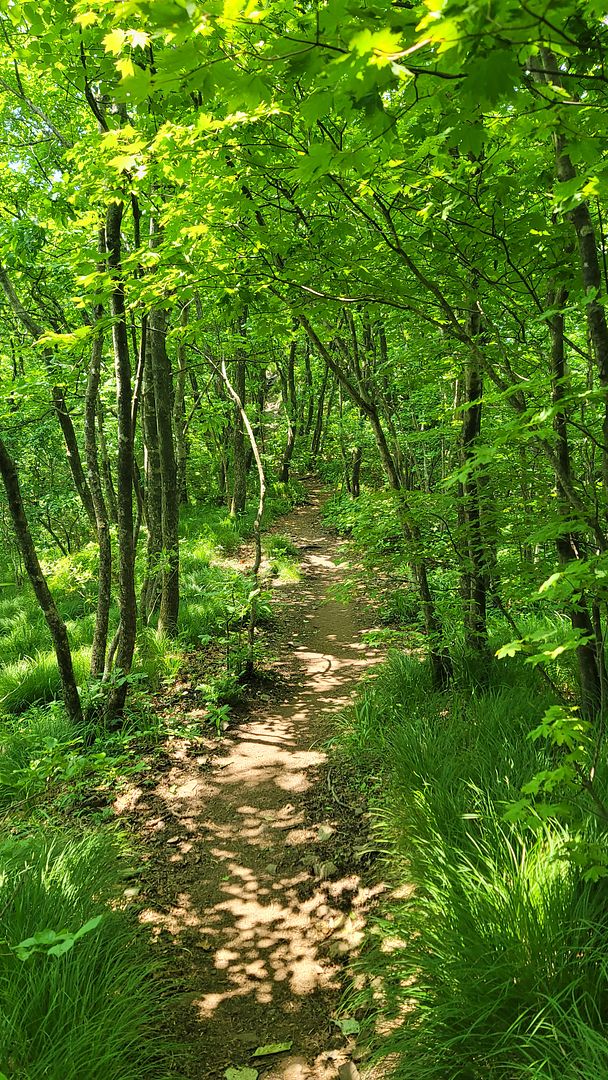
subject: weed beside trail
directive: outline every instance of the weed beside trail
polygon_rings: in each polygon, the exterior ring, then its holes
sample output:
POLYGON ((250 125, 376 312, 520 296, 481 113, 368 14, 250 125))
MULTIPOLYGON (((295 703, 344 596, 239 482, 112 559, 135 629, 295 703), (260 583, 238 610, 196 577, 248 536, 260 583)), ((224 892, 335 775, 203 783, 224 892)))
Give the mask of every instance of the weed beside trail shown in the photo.
POLYGON ((606 882, 587 881, 568 854, 572 839, 583 834, 592 842, 598 837, 595 819, 581 810, 568 827, 538 823, 537 829, 505 820, 505 813, 529 778, 550 763, 546 751, 527 737, 533 716, 540 716, 550 702, 530 669, 517 664, 500 674, 504 684, 474 694, 469 686, 448 696, 432 692, 426 663, 395 653, 348 713, 338 744, 375 782, 374 819, 391 884, 405 890, 406 899, 391 899, 372 930, 361 966, 368 988, 354 992, 350 1006, 365 1007, 385 1034, 374 1038, 380 1056, 399 1055, 394 1075, 399 1080, 510 1080, 519 1076, 539 1080, 574 1080, 608 1075, 608 1041, 604 1033, 608 986, 606 882))
POLYGON ((163 993, 161 974, 130 920, 111 906, 121 891, 121 848, 114 836, 88 832, 87 836, 59 833, 20 840, 5 839, 0 846, 0 1072, 14 1080, 142 1080, 167 1076, 167 1051, 157 1034, 163 993))

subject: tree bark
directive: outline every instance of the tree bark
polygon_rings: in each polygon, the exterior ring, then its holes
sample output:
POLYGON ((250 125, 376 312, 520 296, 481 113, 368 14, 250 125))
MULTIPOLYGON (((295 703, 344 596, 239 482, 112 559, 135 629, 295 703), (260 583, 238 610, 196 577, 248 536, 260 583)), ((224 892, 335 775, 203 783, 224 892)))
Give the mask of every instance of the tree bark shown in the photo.
MULTIPOLYGON (((462 482, 462 521, 464 534, 465 558, 463 569, 464 626, 466 647, 485 665, 489 659, 489 645, 486 615, 487 603, 487 572, 484 543, 481 524, 480 493, 478 478, 479 466, 474 462, 481 431, 483 380, 474 353, 468 353, 465 360, 462 384, 463 391, 460 405, 462 413, 461 444, 461 465, 465 472, 462 482)), ((471 310, 469 331, 472 339, 476 341, 480 337, 481 323, 480 312, 476 305, 471 310)))
MULTIPOLYGON (((553 424, 556 435, 555 452, 560 466, 556 473, 556 488, 561 512, 567 519, 569 509, 562 481, 563 476, 571 479, 571 465, 566 412, 566 368, 564 342, 564 316, 561 310, 548 319, 551 339, 551 359, 552 401, 555 411, 553 424)), ((593 719, 600 709, 602 702, 602 691, 600 669, 598 664, 597 645, 593 624, 583 595, 577 601, 568 605, 568 613, 573 629, 583 634, 586 639, 576 650, 579 674, 582 714, 589 719, 593 719)), ((560 566, 565 567, 578 558, 578 545, 573 533, 557 537, 557 549, 560 566)), ((547 306, 561 309, 565 306, 567 295, 565 289, 559 288, 550 293, 547 306)))
MULTIPOLYGON (((180 340, 177 355, 177 369, 176 373, 173 415, 177 476, 176 480, 179 504, 184 506, 188 504, 187 465, 188 453, 188 442, 186 422, 185 392, 186 388, 186 352, 183 341, 180 340)), ((189 306, 185 305, 182 311, 181 320, 182 327, 187 327, 189 312, 189 306)))
POLYGON ((295 367, 296 343, 295 338, 290 345, 287 361, 287 368, 283 382, 283 401, 287 424, 287 437, 282 459, 279 475, 280 482, 288 484, 290 476, 290 467, 296 443, 297 425, 297 398, 295 384, 295 367))
MULTIPOLYGON (((111 598, 112 570, 112 554, 109 517, 103 494, 99 465, 96 424, 103 344, 103 333, 98 329, 93 340, 85 397, 84 426, 85 453, 88 477, 88 485, 91 495, 95 517, 99 556, 97 606, 91 656, 91 675, 96 678, 104 674, 107 644, 111 598)), ((100 321, 102 310, 100 306, 95 313, 95 322, 100 321)))
MULTIPOLYGON (((234 517, 243 512, 246 504, 247 488, 247 464, 245 446, 245 431, 242 414, 235 403, 234 408, 233 451, 233 484, 230 509, 230 516, 234 517)), ((245 407, 246 379, 246 361, 241 349, 239 351, 239 356, 236 362, 235 371, 234 389, 241 403, 245 407)), ((244 317, 240 321, 240 332, 244 334, 244 317)))
POLYGON ((81 725, 83 721, 81 704, 75 678, 68 636, 65 624, 58 610, 40 565, 24 507, 16 466, 3 441, 0 438, 0 471, 17 540, 29 579, 51 634, 60 675, 67 714, 75 725, 81 725))
POLYGON ((135 587, 133 511, 133 453, 131 371, 125 307, 125 298, 121 256, 121 231, 123 204, 112 202, 106 211, 106 248, 108 252, 108 268, 112 278, 111 311, 113 319, 113 343, 116 385, 118 449, 117 484, 120 634, 116 655, 117 666, 122 677, 112 687, 108 696, 106 714, 109 721, 114 722, 122 716, 127 694, 126 676, 130 673, 135 646, 137 613, 135 587))
POLYGON ((118 520, 118 514, 116 493, 108 450, 104 422, 104 411, 100 400, 98 398, 97 407, 97 431, 101 473, 107 510, 111 524, 116 525, 118 520))
POLYGON ((162 506, 161 473, 157 423, 156 399, 151 351, 151 337, 149 333, 146 338, 142 408, 142 421, 145 462, 145 514, 148 531, 145 574, 141 592, 141 612, 143 621, 148 622, 153 613, 157 610, 160 599, 161 588, 160 563, 163 544, 162 537, 162 506))
POLYGON ((163 309, 154 308, 149 316, 149 332, 151 340, 151 355, 154 384, 161 486, 161 517, 162 551, 161 592, 158 627, 171 636, 176 635, 179 607, 179 499, 173 427, 172 400, 172 380, 171 365, 166 346, 167 316, 163 309))

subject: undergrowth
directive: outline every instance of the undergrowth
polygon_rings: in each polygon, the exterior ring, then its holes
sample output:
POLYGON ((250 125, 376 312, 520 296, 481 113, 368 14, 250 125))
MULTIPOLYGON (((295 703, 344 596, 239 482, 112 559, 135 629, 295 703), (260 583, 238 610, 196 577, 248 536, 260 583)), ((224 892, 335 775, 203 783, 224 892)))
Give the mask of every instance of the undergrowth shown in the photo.
MULTIPOLYGON (((527 582, 511 592, 509 619, 496 594, 489 595, 490 660, 480 673, 478 660, 466 650, 459 609, 459 578, 451 555, 434 534, 430 580, 456 676, 448 693, 433 690, 421 613, 392 493, 364 491, 356 501, 342 494, 326 504, 327 522, 351 537, 368 575, 373 572, 378 624, 367 640, 400 645, 366 684, 343 718, 334 749, 357 768, 370 798, 377 845, 384 854, 390 896, 371 925, 344 1004, 345 1015, 359 1015, 374 1058, 386 1060, 394 1080, 594 1080, 608 1076, 608 1040, 605 1029, 608 1000, 608 884, 605 876, 606 836, 590 800, 575 796, 567 806, 560 803, 561 728, 554 741, 529 736, 545 717, 560 714, 570 697, 575 674, 572 655, 546 644, 545 673, 526 662, 522 652, 505 662, 493 656, 514 638, 561 642, 564 617, 527 582), (520 814, 516 807, 533 776, 549 785, 530 813, 520 814), (590 865, 599 868, 599 881, 589 873, 590 865)), ((603 751, 593 763, 595 793, 605 800, 608 770, 603 751)), ((510 575, 508 557, 499 552, 503 580, 510 575)), ((571 753, 586 754, 582 741, 571 753)))
POLYGON ((516 1077, 555 1080, 608 1076, 608 1041, 604 1033, 608 988, 606 881, 589 882, 568 856, 570 840, 583 834, 593 841, 602 840, 595 819, 581 810, 567 826, 539 822, 535 829, 505 820, 505 814, 530 776, 549 765, 547 750, 527 738, 532 722, 552 701, 531 670, 522 663, 504 665, 488 689, 474 692, 465 679, 450 697, 432 691, 427 663, 396 652, 346 715, 338 741, 339 749, 374 779, 373 814, 380 845, 386 854, 387 872, 396 892, 372 927, 347 1009, 364 1008, 381 1033, 371 1037, 377 1056, 397 1058, 392 1074, 398 1080, 510 1080, 516 1077))
POLYGON ((24 839, 5 838, 0 841, 0 1073, 12 1080, 158 1080, 168 1076, 167 1048, 157 1034, 163 993, 162 974, 130 918, 115 907, 120 892, 122 853, 117 839, 107 832, 82 835, 58 832, 24 839))

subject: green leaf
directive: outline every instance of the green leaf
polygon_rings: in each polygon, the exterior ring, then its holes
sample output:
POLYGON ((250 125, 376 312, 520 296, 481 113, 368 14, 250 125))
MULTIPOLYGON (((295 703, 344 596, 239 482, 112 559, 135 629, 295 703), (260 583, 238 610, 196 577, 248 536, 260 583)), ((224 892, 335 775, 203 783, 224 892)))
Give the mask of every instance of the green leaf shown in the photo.
POLYGON ((126 37, 125 31, 121 29, 115 29, 107 34, 103 39, 103 44, 106 52, 109 52, 116 56, 120 55, 124 45, 126 37))
POLYGON ((525 644, 523 640, 509 642, 498 649, 495 654, 498 659, 501 659, 507 657, 512 657, 525 648, 525 644))
POLYGON ((265 1045, 257 1048, 253 1053, 253 1057, 258 1057, 277 1054, 290 1050, 293 1044, 292 1040, 286 1042, 265 1045))
POLYGON ((347 1019, 336 1021, 336 1023, 343 1035, 355 1035, 360 1033, 360 1024, 355 1018, 347 1018, 347 1019))
POLYGON ((225 1080, 257 1080, 259 1074, 258 1070, 250 1067, 243 1066, 241 1067, 229 1067, 224 1074, 225 1080))

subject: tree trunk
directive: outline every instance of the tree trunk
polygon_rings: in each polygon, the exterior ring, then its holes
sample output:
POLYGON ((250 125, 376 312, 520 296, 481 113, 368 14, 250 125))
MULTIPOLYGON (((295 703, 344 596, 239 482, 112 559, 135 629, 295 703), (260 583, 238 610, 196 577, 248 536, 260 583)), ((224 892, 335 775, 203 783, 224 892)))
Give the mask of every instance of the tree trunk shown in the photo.
POLYGON ((258 507, 253 527, 255 547, 254 563, 252 569, 254 584, 250 601, 250 608, 248 632, 248 647, 245 673, 249 678, 254 673, 254 655, 255 633, 257 622, 257 602, 259 591, 259 581, 258 577, 262 558, 261 527, 264 510, 266 489, 265 475, 261 457, 253 429, 249 420, 242 401, 237 391, 230 383, 224 362, 221 369, 223 380, 230 396, 238 410, 249 440, 250 447, 257 466, 259 489, 258 507))
POLYGON ((162 570, 161 575, 161 594, 158 627, 171 636, 176 635, 179 606, 179 501, 172 412, 172 380, 171 365, 166 346, 167 319, 164 310, 157 308, 150 313, 149 320, 152 366, 154 381, 161 487, 162 570))
POLYGON ((300 421, 300 427, 303 435, 306 439, 310 435, 314 419, 314 384, 310 359, 310 342, 306 340, 304 354, 306 394, 302 398, 302 403, 300 421))
POLYGON ((317 407, 315 425, 311 442, 310 455, 311 464, 315 464, 319 451, 323 427, 325 397, 330 368, 326 364, 319 396, 317 407))
MULTIPOLYGON (((112 578, 112 554, 109 517, 102 490, 97 443, 96 422, 103 344, 103 333, 98 329, 93 340, 85 399, 84 426, 85 454, 87 466, 88 484, 91 495, 95 517, 99 557, 97 606, 91 656, 91 675, 96 678, 104 674, 108 633, 112 578)), ((95 313, 95 321, 99 322, 103 310, 99 307, 95 313)))
MULTIPOLYGON (((242 414, 237 405, 234 405, 233 454, 233 485, 230 509, 230 516, 234 517, 243 512, 246 504, 247 488, 247 461, 245 443, 245 432, 242 414)), ((234 389, 241 403, 245 407, 246 377, 246 362, 241 350, 235 366, 235 372, 234 389)), ((244 328, 242 319, 240 328, 242 333, 244 328)))
MULTIPOLYGON (((602 293, 603 287, 600 259, 600 247, 588 202, 583 199, 566 215, 572 223, 577 238, 581 276, 586 295, 585 308, 588 332, 601 386, 605 393, 604 413, 602 428, 602 478, 605 497, 608 501, 608 325, 602 293)), ((560 183, 566 183, 576 178, 577 172, 566 149, 566 138, 558 132, 553 135, 556 159, 556 173, 560 183)), ((544 68, 552 74, 545 76, 547 82, 563 85, 556 58, 549 49, 540 48, 544 68)))
POLYGON ((351 457, 351 467, 352 471, 351 476, 350 492, 353 499, 357 499, 360 494, 360 476, 363 454, 361 446, 357 446, 352 450, 351 457))
MULTIPOLYGON (((188 504, 187 474, 188 442, 186 423, 185 391, 186 387, 186 352, 183 341, 180 340, 177 355, 177 370, 176 374, 173 416, 175 439, 175 449, 177 473, 177 488, 179 504, 184 506, 188 504)), ((188 322, 189 308, 186 304, 182 310, 181 321, 181 326, 186 327, 188 322)))
POLYGON ((389 485, 396 495, 399 520, 408 544, 408 561, 418 586, 428 640, 429 656, 434 686, 438 689, 443 689, 449 684, 452 674, 452 666, 449 654, 443 643, 441 629, 428 579, 426 563, 423 555, 420 531, 411 511, 396 464, 390 450, 377 408, 361 386, 335 362, 330 351, 323 344, 306 317, 302 315, 299 320, 314 346, 355 403, 370 422, 389 485))
MULTIPOLYGON (((53 385, 51 392, 53 405, 63 434, 68 462, 74 484, 91 525, 96 529, 96 521, 92 498, 85 475, 73 423, 65 399, 64 388, 59 385, 53 385)), ((4 267, 0 266, 0 284, 9 303, 17 317, 35 342, 42 336, 42 329, 30 315, 22 304, 4 267)), ((51 354, 47 348, 43 354, 49 373, 54 374, 51 354)))
POLYGON ((137 611, 136 606, 134 563, 132 398, 131 387, 131 371, 126 321, 124 283, 122 277, 121 250, 121 230, 123 204, 114 202, 108 206, 106 218, 106 248, 108 252, 108 268, 112 278, 111 311, 113 319, 113 341, 116 385, 118 448, 117 485, 119 580, 120 634, 116 655, 117 666, 122 676, 112 687, 107 700, 107 717, 112 723, 122 715, 127 693, 126 677, 130 672, 135 648, 137 611))
MULTIPOLYGON (((552 403, 556 409, 553 424, 556 435, 556 454, 560 467, 556 474, 556 488, 561 512, 567 520, 569 509, 562 482, 563 477, 571 479, 571 466, 566 413, 566 369, 564 343, 564 314, 560 311, 548 319, 551 339, 552 389, 552 403)), ((579 645, 576 651, 578 664, 581 698, 581 712, 588 719, 594 718, 602 705, 602 692, 600 672, 596 650, 597 644, 593 626, 584 596, 567 606, 573 630, 583 633, 588 640, 579 645)), ((560 564, 563 568, 578 558, 578 545, 573 534, 558 536, 557 549, 560 564)), ((559 288, 548 297, 548 307, 564 308, 567 297, 565 289, 559 288)))
POLYGON ((65 624, 57 608, 40 565, 25 512, 16 466, 3 441, 0 438, 0 471, 17 540, 29 579, 51 634, 60 675, 67 714, 75 725, 81 725, 83 721, 82 710, 74 673, 68 636, 65 624))
POLYGON ((146 337, 142 408, 142 421, 145 461, 145 513, 148 531, 145 574, 141 592, 141 612, 143 621, 147 623, 158 607, 161 591, 161 581, 160 568, 162 548, 162 506, 161 473, 157 421, 156 399, 151 351, 151 334, 146 337))
POLYGON ((296 443, 297 425, 297 398, 295 384, 295 367, 296 341, 292 340, 290 347, 287 362, 287 369, 283 383, 283 400, 287 424, 287 438, 283 454, 279 476, 280 482, 288 484, 290 476, 290 467, 296 443))
POLYGON ((101 472, 105 498, 110 523, 116 526, 118 519, 118 513, 116 493, 107 445, 104 422, 104 412, 100 399, 97 403, 97 430, 101 472))
MULTIPOLYGON (((483 538, 481 525, 480 494, 478 479, 479 466, 474 461, 481 430, 483 381, 474 354, 469 352, 465 360, 460 407, 462 411, 461 446, 461 465, 465 472, 462 482, 462 519, 465 554, 463 569, 464 626, 466 646, 477 659, 486 665, 489 659, 489 646, 486 615, 487 603, 487 573, 483 538)), ((473 341, 479 338, 481 327, 480 311, 475 304, 471 312, 469 330, 473 341)))

